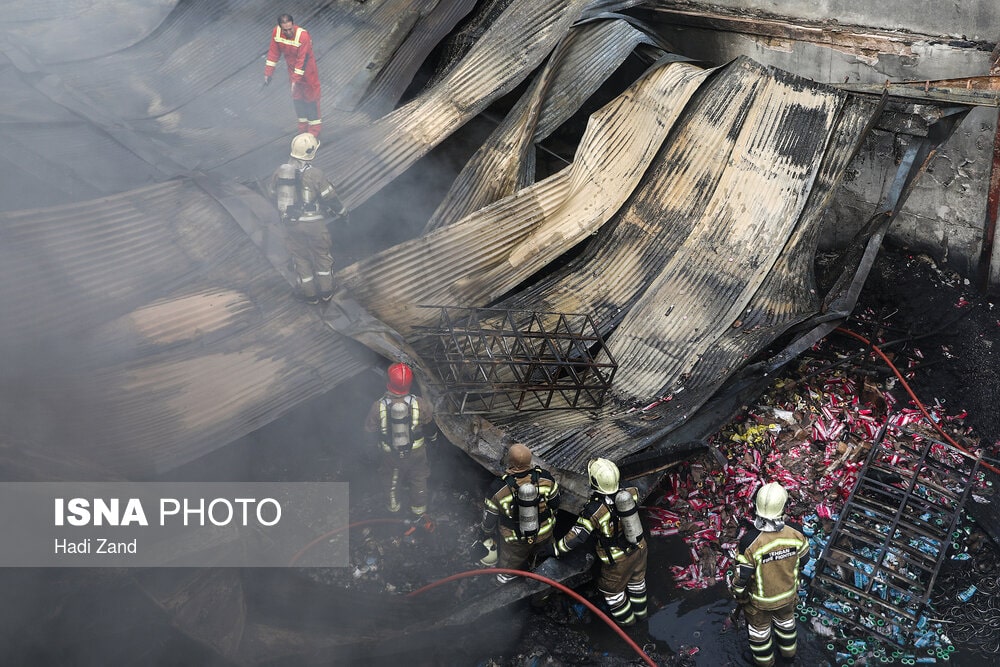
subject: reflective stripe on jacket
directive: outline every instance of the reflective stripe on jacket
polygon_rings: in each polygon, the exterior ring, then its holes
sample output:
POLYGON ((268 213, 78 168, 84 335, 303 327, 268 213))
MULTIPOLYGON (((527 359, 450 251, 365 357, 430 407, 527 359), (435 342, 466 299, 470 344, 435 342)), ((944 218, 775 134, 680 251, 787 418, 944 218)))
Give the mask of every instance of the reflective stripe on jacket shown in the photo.
MULTIPOLYGON (((639 547, 628 542, 617 513, 614 509, 613 495, 595 494, 578 518, 576 523, 566 535, 555 544, 559 554, 565 553, 585 543, 592 532, 597 536, 596 554, 604 564, 613 564, 639 547)), ((638 505, 638 490, 634 486, 627 489, 638 505)))
POLYGON ((305 29, 295 26, 295 33, 292 39, 283 38, 280 26, 275 26, 271 36, 268 53, 265 60, 265 76, 271 76, 281 57, 285 58, 291 82, 304 84, 294 97, 317 102, 320 98, 320 81, 310 36, 305 29))
POLYGON ((420 422, 420 405, 413 395, 408 395, 397 399, 386 397, 380 399, 379 404, 380 443, 383 451, 387 453, 404 453, 421 448, 424 443, 423 429, 420 422), (409 409, 409 448, 397 448, 393 446, 389 411, 391 404, 400 400, 404 401, 409 409))
POLYGON ((767 532, 754 529, 741 540, 737 562, 754 567, 754 572, 746 587, 751 603, 760 610, 772 610, 780 608, 794 599, 797 593, 801 561, 809 559, 809 544, 807 538, 795 528, 786 524, 779 531, 767 532))
POLYGON ((533 473, 537 471, 539 526, 538 531, 531 541, 543 540, 552 533, 556 522, 554 510, 558 507, 559 487, 553 476, 540 468, 536 467, 521 473, 509 473, 499 480, 498 487, 491 497, 487 498, 484 503, 484 515, 482 527, 485 532, 491 533, 499 521, 502 539, 509 543, 527 541, 518 533, 518 509, 515 489, 508 482, 508 478, 512 478, 516 487, 531 479, 533 473))

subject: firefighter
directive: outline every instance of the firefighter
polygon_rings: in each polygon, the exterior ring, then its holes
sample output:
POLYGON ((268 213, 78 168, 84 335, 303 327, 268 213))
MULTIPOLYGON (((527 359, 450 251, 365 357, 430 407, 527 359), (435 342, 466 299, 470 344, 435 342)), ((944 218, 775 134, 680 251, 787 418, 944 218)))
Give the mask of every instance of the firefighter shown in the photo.
POLYGON ((436 440, 437 432, 433 422, 433 414, 430 402, 412 393, 413 371, 406 363, 394 363, 388 367, 387 390, 383 397, 374 402, 367 416, 365 427, 366 431, 377 434, 379 447, 388 488, 388 511, 395 514, 401 510, 400 495, 401 487, 408 484, 411 516, 414 525, 424 520, 425 528, 431 530, 426 522, 427 502, 427 483, 430 473, 427 456, 426 442, 436 440))
MULTIPOLYGON (((482 543, 488 547, 488 541, 498 532, 495 541, 498 546, 497 566, 502 568, 521 569, 538 556, 550 553, 556 517, 555 512, 559 503, 559 486, 550 472, 532 464, 532 453, 527 446, 517 443, 508 447, 506 473, 492 485, 490 496, 485 499, 481 527, 482 543)), ((498 583, 507 583, 517 576, 499 572, 496 576, 498 583)))
POLYGON ((588 462, 588 473, 593 494, 570 531, 553 545, 554 555, 560 556, 584 544, 592 533, 596 535, 596 553, 600 561, 599 590, 603 596, 615 621, 622 626, 630 626, 647 617, 647 597, 645 577, 648 552, 643 530, 638 514, 638 490, 634 487, 620 488, 620 472, 614 462, 598 457, 588 462))
POLYGON ((780 484, 771 481, 760 488, 755 497, 755 518, 753 526, 740 539, 735 567, 729 582, 730 591, 742 607, 747 621, 749 645, 756 666, 769 667, 776 662, 772 646, 772 628, 781 655, 787 659, 793 658, 796 651, 796 631, 795 610, 800 573, 809 561, 809 543, 801 531, 783 520, 788 494, 780 484))
POLYGON ((278 23, 272 32, 265 62, 264 85, 268 85, 280 58, 284 56, 291 85, 291 94, 298 119, 298 133, 307 132, 318 138, 322 128, 320 109, 321 90, 319 77, 310 36, 306 30, 294 24, 293 17, 289 14, 282 14, 278 19, 278 23))
POLYGON ((333 274, 332 241, 327 225, 327 216, 343 219, 346 212, 333 187, 319 168, 311 164, 321 143, 309 133, 302 133, 292 139, 289 162, 280 166, 271 178, 270 193, 276 204, 284 224, 286 244, 297 279, 299 295, 309 303, 331 300, 334 291, 333 274))

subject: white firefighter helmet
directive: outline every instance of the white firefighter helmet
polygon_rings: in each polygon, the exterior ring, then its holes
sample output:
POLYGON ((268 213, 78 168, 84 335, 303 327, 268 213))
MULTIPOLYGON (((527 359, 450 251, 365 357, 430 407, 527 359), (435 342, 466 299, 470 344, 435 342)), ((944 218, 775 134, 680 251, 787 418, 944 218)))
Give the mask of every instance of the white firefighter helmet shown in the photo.
POLYGON ((765 519, 776 520, 781 519, 784 513, 784 509, 788 498, 788 494, 782 485, 776 482, 771 482, 764 485, 758 490, 755 501, 756 512, 757 516, 765 519))
POLYGON ((619 481, 620 475, 618 467, 612 461, 602 458, 592 459, 588 464, 588 471, 591 487, 601 493, 610 495, 616 493, 619 488, 619 481))
POLYGON ((291 145, 290 157, 305 161, 312 161, 320 145, 319 140, 311 134, 307 133, 302 133, 293 138, 291 145))

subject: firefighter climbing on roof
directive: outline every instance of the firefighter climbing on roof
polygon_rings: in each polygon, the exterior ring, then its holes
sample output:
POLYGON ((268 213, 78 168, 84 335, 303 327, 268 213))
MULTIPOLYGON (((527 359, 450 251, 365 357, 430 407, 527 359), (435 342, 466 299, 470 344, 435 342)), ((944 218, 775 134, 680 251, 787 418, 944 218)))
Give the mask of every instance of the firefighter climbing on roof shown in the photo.
POLYGON ((436 441, 437 431, 433 423, 433 414, 430 402, 412 393, 413 369, 405 363, 394 363, 388 367, 387 390, 383 397, 374 402, 367 416, 364 429, 371 433, 376 433, 388 490, 388 511, 395 514, 401 510, 400 496, 402 488, 408 484, 411 518, 414 525, 422 520, 427 529, 427 484, 430 472, 427 456, 427 441, 436 441))
POLYGON ((730 590, 742 608, 747 622, 749 644, 755 665, 759 667, 771 667, 775 662, 772 639, 772 629, 780 654, 787 659, 794 658, 796 651, 796 631, 795 610, 800 573, 809 561, 809 543, 801 531, 783 520, 788 494, 780 484, 771 481, 760 488, 755 497, 755 518, 753 526, 740 539, 735 568, 729 582, 730 590))
POLYGON ((596 553, 601 562, 598 587, 606 602, 613 618, 619 625, 630 626, 647 617, 647 594, 645 578, 648 551, 641 522, 638 515, 638 491, 635 487, 621 488, 619 468, 612 462, 602 457, 589 461, 588 473, 593 494, 570 531, 553 545, 554 555, 560 556, 584 544, 592 533, 596 536, 596 553))
POLYGON ((322 170, 311 164, 321 143, 312 134, 305 133, 297 135, 292 141, 289 161, 279 167, 272 176, 269 191, 281 215, 285 233, 286 244, 297 279, 299 295, 309 303, 331 300, 334 291, 333 274, 332 241, 327 225, 327 217, 344 218, 346 212, 333 186, 326 178, 322 170))
MULTIPOLYGON (((551 473, 532 463, 533 454, 525 444, 516 443, 508 448, 505 474, 494 482, 490 490, 491 495, 485 499, 481 527, 482 543, 488 548, 488 541, 494 538, 498 547, 497 564, 500 568, 520 569, 532 563, 539 555, 551 553, 551 544, 556 521, 555 512, 559 503, 559 486, 551 473)), ((496 578, 499 583, 506 583, 517 576, 498 572, 496 578)))
POLYGON ((278 19, 278 23, 271 33, 268 52, 265 60, 264 85, 268 85, 280 58, 284 57, 287 66, 293 102, 298 119, 298 133, 307 132, 318 138, 322 128, 320 109, 321 87, 310 35, 306 30, 294 24, 293 17, 289 14, 282 14, 278 19))

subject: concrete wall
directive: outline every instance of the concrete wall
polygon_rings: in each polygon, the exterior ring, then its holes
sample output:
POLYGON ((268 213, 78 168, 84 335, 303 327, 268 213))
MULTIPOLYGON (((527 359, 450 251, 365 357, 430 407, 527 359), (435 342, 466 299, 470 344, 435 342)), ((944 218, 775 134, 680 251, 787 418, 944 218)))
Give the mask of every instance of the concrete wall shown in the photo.
MULTIPOLYGON (((995 42, 1000 36, 1000 14, 995 0, 953 0, 942 2, 930 0, 884 0, 880 2, 869 0, 814 0, 810 3, 799 0, 713 0, 710 4, 715 8, 770 14, 817 22, 835 21, 843 25, 864 26, 886 30, 901 30, 931 36, 946 36, 951 38, 995 42)), ((655 1, 651 4, 666 6, 692 6, 688 3, 655 1)))
MULTIPOLYGON (((657 9, 643 14, 680 53, 712 63, 724 62, 740 54, 823 83, 874 83, 981 76, 990 73, 992 41, 1000 37, 1000 8, 988 2, 913 3, 909 0, 834 0, 806 3, 783 0, 723 0, 710 6, 657 1, 657 9), (674 9, 690 17, 702 12, 718 16, 727 6, 735 19, 751 18, 763 27, 758 35, 755 26, 712 20, 712 27, 698 25, 699 20, 679 20, 674 9), (938 35, 965 35, 970 39, 990 39, 989 45, 939 40, 938 35), (885 28, 905 28, 912 31, 926 31, 928 35, 887 33, 885 28), (828 26, 831 18, 839 24, 820 35, 814 28, 828 26), (795 25, 809 25, 813 30, 797 30, 795 25), (753 12, 766 12, 782 16, 762 16, 753 12), (850 21, 859 27, 845 29, 850 21)), ((980 256, 997 118, 996 108, 975 108, 931 162, 890 231, 890 239, 925 251, 966 276, 975 277, 980 256)), ((831 206, 824 230, 823 246, 843 244, 875 211, 892 180, 905 137, 877 131, 870 136, 831 206)))

